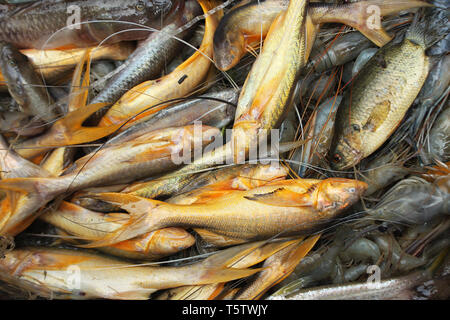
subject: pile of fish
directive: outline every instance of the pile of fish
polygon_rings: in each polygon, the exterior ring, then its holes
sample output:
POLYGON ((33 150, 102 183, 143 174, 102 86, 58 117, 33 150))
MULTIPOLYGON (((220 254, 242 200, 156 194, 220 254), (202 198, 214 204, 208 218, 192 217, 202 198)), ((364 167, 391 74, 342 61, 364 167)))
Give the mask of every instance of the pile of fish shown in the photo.
POLYGON ((448 0, 362 0, 358 1, 258 0, 227 1, 205 0, 116 0, 112 1, 82 0, 0 0, 0 299, 10 299, 449 299, 450 227, 450 85, 450 4, 448 0))

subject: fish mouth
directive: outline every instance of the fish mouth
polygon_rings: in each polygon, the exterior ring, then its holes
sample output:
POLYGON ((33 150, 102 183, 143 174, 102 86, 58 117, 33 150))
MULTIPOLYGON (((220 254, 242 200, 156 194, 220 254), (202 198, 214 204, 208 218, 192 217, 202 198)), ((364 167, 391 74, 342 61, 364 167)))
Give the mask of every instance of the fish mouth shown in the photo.
POLYGON ((332 158, 330 162, 331 166, 334 170, 343 170, 348 169, 357 164, 361 161, 363 157, 361 152, 351 146, 351 145, 347 139, 343 139, 340 145, 335 150, 332 154, 332 158))

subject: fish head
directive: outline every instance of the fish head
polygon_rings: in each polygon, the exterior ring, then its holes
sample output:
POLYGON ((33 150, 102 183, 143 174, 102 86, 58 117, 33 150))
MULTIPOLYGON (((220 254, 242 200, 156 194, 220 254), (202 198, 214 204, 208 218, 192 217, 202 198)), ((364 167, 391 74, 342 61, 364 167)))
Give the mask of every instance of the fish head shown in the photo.
POLYGON ((361 181, 341 178, 332 178, 321 181, 317 188, 317 198, 316 207, 320 212, 333 214, 346 208, 347 208, 357 202, 358 200, 368 187, 367 183, 361 181))
POLYGON ((32 269, 38 265, 42 264, 42 258, 38 250, 37 251, 27 250, 15 249, 5 254, 4 253, 4 258, 0 259, 0 266, 8 271, 12 274, 20 276, 27 270, 32 269))
POLYGON ((245 40, 242 34, 238 32, 230 32, 225 35, 220 32, 216 32, 214 36, 214 60, 218 69, 222 71, 228 71, 237 64, 244 53, 245 44, 245 40))
POLYGON ((22 78, 22 74, 26 72, 24 68, 30 64, 28 58, 19 51, 9 44, 3 41, 0 41, 0 68, 4 77, 8 82, 9 86, 14 86, 17 88, 11 92, 19 93, 13 95, 13 97, 19 105, 23 105, 25 103, 24 98, 20 95, 21 91, 21 87, 19 84, 23 82, 21 79, 22 78))
POLYGON ((335 170, 343 170, 351 167, 357 164, 361 161, 363 157, 362 148, 363 143, 359 130, 347 129, 342 133, 337 132, 338 136, 336 140, 332 145, 332 147, 330 150, 330 159, 331 167, 335 170))

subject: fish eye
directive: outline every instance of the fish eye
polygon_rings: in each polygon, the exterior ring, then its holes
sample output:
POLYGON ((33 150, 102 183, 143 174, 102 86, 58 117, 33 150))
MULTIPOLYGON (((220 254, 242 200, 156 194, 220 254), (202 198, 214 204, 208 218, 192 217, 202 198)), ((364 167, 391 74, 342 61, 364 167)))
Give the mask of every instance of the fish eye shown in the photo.
POLYGON ((333 161, 336 163, 341 161, 342 159, 342 157, 337 153, 333 155, 333 161))
POLYGON ((136 5, 136 10, 141 11, 143 11, 145 8, 145 6, 143 2, 138 2, 136 5))
POLYGON ((350 188, 349 187, 348 192, 352 193, 356 192, 356 190, 353 186, 352 188, 350 188))
POLYGON ((360 126, 357 124, 353 124, 352 127, 354 131, 360 131, 360 126))
POLYGON ((8 62, 10 66, 15 67, 16 65, 15 61, 13 60, 9 60, 8 62))

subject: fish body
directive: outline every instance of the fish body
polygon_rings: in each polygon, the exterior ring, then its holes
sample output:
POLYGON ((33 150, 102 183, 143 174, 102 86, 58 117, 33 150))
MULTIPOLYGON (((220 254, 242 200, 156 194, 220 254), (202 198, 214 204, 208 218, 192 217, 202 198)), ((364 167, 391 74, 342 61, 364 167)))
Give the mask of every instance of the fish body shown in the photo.
POLYGON ((0 68, 7 83, 9 92, 19 105, 23 112, 31 116, 35 116, 39 119, 48 122, 56 118, 58 114, 52 105, 54 101, 47 92, 41 77, 36 72, 32 64, 27 57, 14 47, 4 42, 0 42, 0 68))
POLYGON ((296 294, 286 298, 280 296, 276 296, 269 298, 275 300, 279 299, 300 300, 384 300, 407 299, 411 299, 414 295, 408 294, 408 290, 430 279, 430 277, 427 273, 421 272, 415 272, 402 277, 383 280, 378 283, 371 282, 357 283, 352 283, 340 285, 323 286, 310 289, 306 289, 302 290, 296 294))
POLYGON ((213 196, 215 191, 221 192, 227 190, 249 190, 272 182, 276 180, 283 180, 287 175, 287 170, 283 167, 277 167, 269 165, 240 165, 229 168, 225 168, 210 172, 206 172, 195 178, 190 183, 181 190, 181 194, 167 200, 167 202, 177 204, 186 204, 197 203, 203 201, 207 201, 208 196, 213 196))
POLYGON ((193 265, 177 267, 146 267, 132 266, 122 261, 91 253, 75 250, 39 248, 25 248, 11 251, 0 261, 0 265, 11 275, 19 279, 23 279, 47 288, 63 298, 80 299, 90 299, 95 298, 141 300, 149 298, 150 294, 158 290, 193 284, 206 284, 233 280, 251 275, 260 269, 230 269, 225 267, 227 260, 233 258, 227 253, 217 254, 193 265), (78 271, 80 277, 74 281, 74 275, 78 271))
POLYGON ((196 98, 175 104, 159 111, 152 115, 143 118, 129 125, 124 127, 123 131, 107 140, 107 144, 115 144, 131 140, 149 132, 169 127, 177 127, 189 125, 200 121, 202 125, 206 125, 221 128, 229 124, 234 118, 235 109, 234 105, 237 101, 239 93, 240 92, 232 88, 220 91, 205 94, 201 97, 224 100, 223 102, 215 100, 196 98))
MULTIPOLYGON (((70 72, 79 61, 85 52, 86 49, 76 48, 78 49, 63 50, 53 49, 44 50, 30 49, 23 49, 19 51, 27 57, 40 77, 43 77, 47 83, 55 84, 62 80, 64 80, 67 73, 70 72)), ((125 60, 133 51, 135 47, 132 42, 122 42, 114 44, 101 46, 102 47, 89 48, 91 61, 103 60, 125 60)), ((3 88, 1 82, 6 80, 0 72, 0 90, 3 88)))
POLYGON ((307 126, 305 136, 307 138, 312 138, 303 147, 296 150, 291 159, 295 161, 293 167, 298 169, 299 176, 304 176, 309 166, 315 166, 324 163, 324 157, 329 150, 334 129, 334 124, 337 110, 342 100, 342 96, 334 96, 336 97, 331 97, 322 103, 314 113, 312 117, 313 120, 307 126), (297 162, 301 162, 298 165, 297 162))
POLYGON ((383 47, 369 60, 354 80, 352 85, 346 92, 337 114, 335 132, 330 153, 333 169, 343 170, 352 167, 371 154, 382 145, 398 126, 416 97, 425 81, 429 70, 429 59, 425 54, 426 45, 424 41, 423 34, 410 32, 400 44, 392 44, 383 47))
POLYGON ((49 1, 35 1, 28 3, 16 5, 1 5, 0 10, 0 39, 22 48, 48 49, 64 47, 68 48, 94 46, 112 35, 120 31, 105 43, 112 43, 120 41, 145 39, 148 35, 148 31, 119 32, 131 29, 136 29, 136 24, 156 28, 160 26, 161 18, 167 15, 173 7, 176 7, 178 1, 165 0, 161 1, 147 0, 143 1, 133 0, 129 1, 115 0, 103 2, 86 0, 74 0, 70 1, 56 0, 49 1))
POLYGON ((135 237, 143 233, 166 227, 201 228, 234 238, 250 240, 265 239, 275 236, 287 236, 304 232, 310 232, 327 222, 353 204, 358 200, 360 195, 368 187, 365 183, 354 180, 340 179, 336 178, 323 180, 298 179, 278 181, 247 191, 237 191, 227 192, 222 196, 215 197, 213 201, 198 204, 184 205, 169 204, 161 201, 152 200, 121 193, 108 193, 96 195, 94 197, 120 206, 131 214, 130 220, 123 228, 99 241, 91 243, 88 247, 95 247, 118 242, 135 237))

